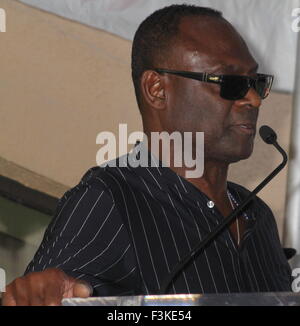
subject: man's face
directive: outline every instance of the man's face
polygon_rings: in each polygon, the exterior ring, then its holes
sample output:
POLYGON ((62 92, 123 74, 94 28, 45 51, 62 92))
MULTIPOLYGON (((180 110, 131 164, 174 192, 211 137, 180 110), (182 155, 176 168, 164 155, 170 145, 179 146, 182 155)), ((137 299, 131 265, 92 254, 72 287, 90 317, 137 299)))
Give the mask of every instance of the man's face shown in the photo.
MULTIPOLYGON (((181 131, 204 132, 205 144, 205 160, 213 160, 231 163, 249 157, 252 153, 259 107, 261 103, 260 96, 251 88, 243 99, 234 101, 224 99, 220 97, 220 85, 207 83, 172 75, 165 75, 168 80, 166 84, 168 107, 164 114, 165 128, 169 131, 181 131)), ((251 55, 246 45, 242 39, 229 23, 220 19, 189 17, 181 21, 179 39, 174 48, 174 52, 163 68, 219 74, 232 74, 250 76, 256 76, 257 64, 251 55)))

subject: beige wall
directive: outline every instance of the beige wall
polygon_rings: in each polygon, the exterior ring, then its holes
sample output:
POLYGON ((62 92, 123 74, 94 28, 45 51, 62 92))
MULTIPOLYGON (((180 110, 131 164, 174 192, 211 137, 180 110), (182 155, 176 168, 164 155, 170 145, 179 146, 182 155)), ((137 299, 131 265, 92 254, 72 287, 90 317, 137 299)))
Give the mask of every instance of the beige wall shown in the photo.
MULTIPOLYGON (((131 43, 113 35, 78 24, 32 8, 11 0, 0 0, 0 7, 6 9, 7 19, 7 33, 0 33, 0 49, 1 53, 0 68, 1 73, 0 84, 0 119, 1 123, 0 134, 0 157, 32 171, 51 180, 66 186, 73 186, 88 168, 96 164, 95 160, 97 149, 96 136, 101 130, 117 132, 119 123, 128 123, 130 131, 141 129, 141 122, 135 102, 130 76, 130 51, 131 43)), ((279 163, 280 155, 272 148, 257 140, 256 151, 251 159, 232 166, 230 174, 231 179, 253 189, 257 183, 279 163)), ((260 124, 269 124, 277 130, 283 147, 288 149, 291 108, 291 96, 273 93, 265 102, 261 110, 260 124)), ((271 185, 260 194, 272 207, 277 219, 280 230, 282 230, 284 210, 286 171, 274 180, 271 185)))
MULTIPOLYGON (((250 159, 234 164, 230 168, 229 178, 243 185, 252 190, 282 161, 282 157, 273 146, 265 144, 257 135, 254 152, 250 159)), ((289 147, 290 127, 291 122, 292 102, 291 95, 272 93, 268 99, 266 99, 261 108, 258 122, 258 126, 266 124, 270 126, 276 131, 280 145, 288 152, 289 147)), ((286 167, 276 178, 274 178, 268 186, 260 192, 259 196, 265 200, 271 207, 276 218, 280 234, 282 234, 284 218, 287 169, 286 167)))
POLYGON ((0 94, 1 102, 0 116, 1 122, 0 135, 1 139, 0 156, 65 185, 74 185, 87 168, 96 164, 96 136, 100 131, 107 130, 116 131, 120 122, 127 122, 132 130, 141 128, 130 79, 130 42, 104 32, 62 19, 13 1, 1 0, 0 6, 6 10, 7 20, 7 33, 0 33, 1 41, 1 80, 0 94))

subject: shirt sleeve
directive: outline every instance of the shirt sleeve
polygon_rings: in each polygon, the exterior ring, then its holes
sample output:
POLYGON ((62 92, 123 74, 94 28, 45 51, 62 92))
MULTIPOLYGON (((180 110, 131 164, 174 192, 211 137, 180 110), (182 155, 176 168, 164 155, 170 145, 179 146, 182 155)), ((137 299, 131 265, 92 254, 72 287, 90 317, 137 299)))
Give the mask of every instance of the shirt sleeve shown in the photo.
POLYGON ((111 192, 100 183, 97 187, 82 183, 66 193, 60 201, 56 212, 44 235, 43 240, 33 259, 26 269, 25 274, 37 271, 42 271, 48 268, 59 268, 69 275, 89 282, 94 290, 93 295, 105 296, 116 295, 126 295, 133 294, 136 281, 136 265, 132 247, 129 236, 120 216, 111 192))

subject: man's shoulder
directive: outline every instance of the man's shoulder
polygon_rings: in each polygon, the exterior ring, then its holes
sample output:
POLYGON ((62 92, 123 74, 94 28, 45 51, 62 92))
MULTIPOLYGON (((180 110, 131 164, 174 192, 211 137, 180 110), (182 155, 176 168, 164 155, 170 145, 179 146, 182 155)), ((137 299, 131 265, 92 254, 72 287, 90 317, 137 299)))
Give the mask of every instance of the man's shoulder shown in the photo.
POLYGON ((114 217, 114 221, 124 222, 120 217, 120 197, 118 193, 118 185, 120 185, 122 181, 115 168, 96 166, 89 169, 82 177, 77 185, 69 189, 60 199, 56 208, 54 220, 57 220, 59 216, 60 224, 64 224, 66 219, 72 216, 72 224, 90 214, 97 214, 99 222, 102 216, 104 220, 108 215, 114 217))
POLYGON ((119 192, 125 193, 124 189, 128 188, 128 186, 132 187, 136 187, 136 173, 131 169, 126 167, 110 166, 96 166, 89 169, 85 173, 81 178, 78 184, 67 192, 66 195, 69 196, 74 193, 78 192, 78 190, 86 189, 90 189, 91 191, 104 193, 103 197, 107 200, 116 201, 116 196, 117 198, 119 192))
POLYGON ((70 188, 60 199, 57 208, 57 212, 64 206, 66 202, 70 202, 78 200, 78 196, 80 199, 82 194, 86 200, 97 195, 101 194, 102 202, 104 201, 107 203, 113 203, 115 200, 112 189, 114 189, 119 182, 119 185, 122 181, 119 174, 115 168, 105 167, 100 166, 96 166, 87 170, 76 185, 70 188))
POLYGON ((112 186, 123 184, 124 182, 128 183, 131 178, 135 176, 132 170, 126 167, 111 166, 107 165, 108 166, 96 166, 91 168, 85 173, 81 179, 79 184, 88 185, 88 186, 97 187, 103 189, 111 189, 112 186))

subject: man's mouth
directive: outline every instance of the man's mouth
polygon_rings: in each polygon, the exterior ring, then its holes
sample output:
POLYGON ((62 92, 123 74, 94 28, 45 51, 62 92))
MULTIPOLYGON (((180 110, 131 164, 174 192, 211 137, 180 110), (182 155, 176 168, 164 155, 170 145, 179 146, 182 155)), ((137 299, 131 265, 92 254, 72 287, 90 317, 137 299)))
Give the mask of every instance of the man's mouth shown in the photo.
POLYGON ((239 131, 239 132, 251 135, 254 135, 256 131, 256 129, 255 124, 251 123, 240 123, 232 126, 235 130, 239 131))

